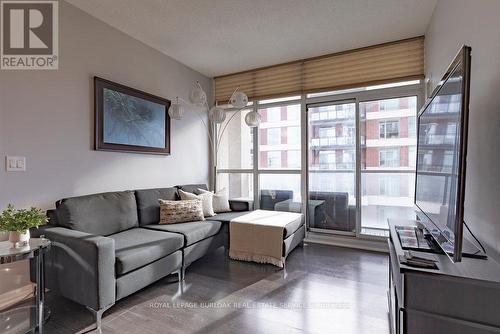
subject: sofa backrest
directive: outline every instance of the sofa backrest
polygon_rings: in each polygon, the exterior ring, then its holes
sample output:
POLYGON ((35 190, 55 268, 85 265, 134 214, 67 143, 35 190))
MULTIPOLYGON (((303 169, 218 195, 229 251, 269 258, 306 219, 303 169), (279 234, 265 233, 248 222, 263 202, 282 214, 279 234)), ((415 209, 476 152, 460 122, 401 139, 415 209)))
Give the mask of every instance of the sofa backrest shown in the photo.
POLYGON ((140 226, 159 223, 160 217, 160 210, 159 201, 160 199, 167 200, 177 200, 177 188, 173 187, 168 188, 164 188, 148 189, 136 190, 135 194, 137 202, 137 206, 139 221, 140 226))
POLYGON ((201 193, 197 190, 199 189, 208 190, 208 188, 206 184, 188 184, 186 185, 181 185, 175 186, 179 189, 183 190, 183 191, 192 193, 196 194, 200 194, 201 193))
POLYGON ((330 192, 312 191, 308 193, 311 200, 322 200, 326 202, 321 207, 323 211, 320 212, 326 216, 324 217, 327 221, 327 225, 333 228, 348 231, 350 230, 349 217, 348 203, 349 197, 347 192, 330 192))
POLYGON ((60 226, 92 234, 106 236, 138 226, 137 206, 135 196, 133 191, 122 191, 120 192, 111 192, 68 198, 58 201, 57 206, 57 221, 60 226))
POLYGON ((293 191, 289 190, 261 190, 260 209, 267 210, 275 210, 275 204, 293 198, 293 191))

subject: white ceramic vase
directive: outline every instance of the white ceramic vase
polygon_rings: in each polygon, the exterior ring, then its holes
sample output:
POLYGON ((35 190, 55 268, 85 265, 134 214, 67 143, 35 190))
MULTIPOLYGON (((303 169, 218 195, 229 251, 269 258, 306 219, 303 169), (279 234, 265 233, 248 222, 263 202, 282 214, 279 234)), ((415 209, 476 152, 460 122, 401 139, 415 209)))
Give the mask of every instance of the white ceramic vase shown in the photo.
POLYGON ((28 229, 26 232, 22 233, 15 231, 10 231, 9 234, 9 241, 12 243, 12 247, 16 248, 17 247, 22 247, 27 245, 30 239, 30 232, 28 229))

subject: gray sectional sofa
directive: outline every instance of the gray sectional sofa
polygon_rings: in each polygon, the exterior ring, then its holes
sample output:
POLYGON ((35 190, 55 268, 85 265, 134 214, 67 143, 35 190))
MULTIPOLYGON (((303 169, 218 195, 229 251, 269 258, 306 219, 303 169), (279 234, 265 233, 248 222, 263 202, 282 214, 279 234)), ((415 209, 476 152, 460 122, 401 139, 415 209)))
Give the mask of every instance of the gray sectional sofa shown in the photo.
MULTIPOLYGON (((196 193, 198 188, 207 189, 206 185, 185 185, 177 187, 103 193, 63 199, 56 202, 56 209, 49 211, 49 224, 37 230, 34 234, 43 235, 54 243, 46 257, 46 285, 50 290, 85 306, 95 314, 97 327, 100 327, 102 313, 119 300, 170 274, 177 273, 183 281, 186 267, 209 252, 223 246, 227 248, 229 243, 229 221, 248 212, 253 209, 253 203, 249 201, 229 201, 232 211, 218 214, 203 221, 165 225, 159 225, 159 199, 178 200, 177 189, 196 193)), ((302 241, 305 235, 305 227, 303 224, 285 232, 283 250, 284 257, 302 241)))

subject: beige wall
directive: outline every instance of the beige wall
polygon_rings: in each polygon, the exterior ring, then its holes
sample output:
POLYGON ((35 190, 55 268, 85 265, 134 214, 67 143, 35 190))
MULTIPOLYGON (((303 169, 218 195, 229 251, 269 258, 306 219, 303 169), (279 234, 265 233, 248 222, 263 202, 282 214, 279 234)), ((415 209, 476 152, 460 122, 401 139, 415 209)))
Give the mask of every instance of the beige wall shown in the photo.
MULTIPOLYGON (((168 156, 93 151, 93 88, 92 79, 95 75, 157 95, 171 99, 178 95, 186 99, 197 79, 211 96, 211 80, 66 3, 60 2, 60 62, 58 71, 0 71, 0 207, 4 208, 8 202, 20 206, 36 205, 45 209, 52 207, 55 200, 69 196, 115 190, 169 186, 192 182, 207 183, 209 176, 208 140, 203 126, 195 114, 187 115, 183 121, 172 121, 172 155, 168 156), (26 156, 28 171, 19 173, 5 172, 5 155, 15 155, 26 156)), ((6 278, 3 265, 0 271, 0 295, 27 282, 26 277, 6 278)), ((12 273, 19 273, 18 267, 14 267, 12 273)))
POLYGON ((465 206, 465 219, 475 234, 487 247, 489 253, 498 259, 500 251, 500 103, 500 21, 498 17, 500 10, 500 1, 496 0, 439 0, 426 33, 426 52, 425 56, 426 76, 431 79, 433 88, 461 46, 466 44, 472 47, 471 90, 466 191, 465 206))

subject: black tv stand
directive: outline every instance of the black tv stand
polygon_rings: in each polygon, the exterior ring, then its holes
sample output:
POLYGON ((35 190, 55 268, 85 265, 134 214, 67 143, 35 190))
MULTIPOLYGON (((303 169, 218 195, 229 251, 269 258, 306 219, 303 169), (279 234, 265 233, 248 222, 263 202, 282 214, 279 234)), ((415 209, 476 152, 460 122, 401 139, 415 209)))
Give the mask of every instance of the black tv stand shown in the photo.
MULTIPOLYGON (((392 334, 452 333, 475 334, 485 334, 500 333, 500 318, 497 313, 500 308, 500 265, 491 258, 482 260, 468 257, 462 258, 462 262, 453 263, 442 251, 431 256, 436 260, 437 269, 416 267, 400 262, 405 253, 395 226, 421 227, 414 221, 389 219, 389 226, 390 235, 388 243, 390 257, 389 266, 389 283, 388 300, 389 304, 391 329, 392 334)), ((414 255, 423 255, 422 250, 411 250, 414 255)))
MULTIPOLYGON (((407 225, 395 225, 395 229, 402 247, 405 250, 413 250, 437 254, 446 254, 444 252, 434 238, 444 238, 436 231, 430 231, 417 221, 416 225, 411 226, 407 225)), ((481 250, 464 237, 462 247, 462 256, 472 258, 486 259, 487 255, 481 250)), ((452 251, 447 254, 452 257, 452 251)))

